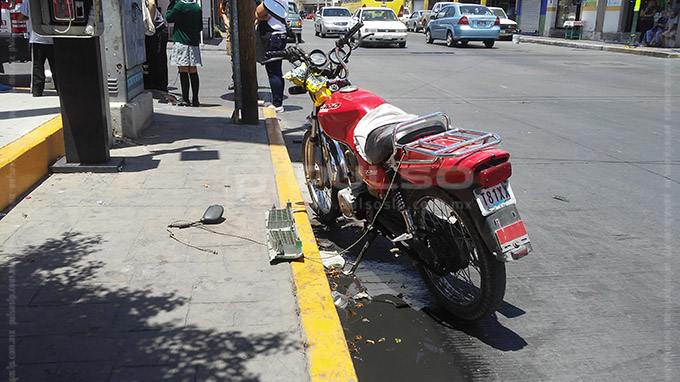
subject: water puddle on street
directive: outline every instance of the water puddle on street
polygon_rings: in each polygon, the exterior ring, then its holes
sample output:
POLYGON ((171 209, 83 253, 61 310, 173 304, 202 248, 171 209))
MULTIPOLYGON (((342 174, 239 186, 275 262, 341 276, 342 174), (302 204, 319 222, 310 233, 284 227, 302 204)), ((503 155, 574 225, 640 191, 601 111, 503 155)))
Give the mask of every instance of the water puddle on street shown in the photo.
MULTIPOLYGON (((409 257, 398 253, 390 252, 392 245, 388 240, 378 238, 374 243, 354 275, 345 275, 337 270, 328 271, 328 277, 338 313, 358 377, 360 382, 383 381, 464 381, 479 377, 480 371, 489 369, 485 362, 474 355, 475 342, 465 333, 453 327, 462 325, 440 309, 422 281, 416 268, 409 257)), ((336 250, 349 247, 361 234, 361 230, 350 224, 334 226, 327 230, 318 225, 314 227, 321 249, 336 250)), ((360 249, 355 249, 342 256, 348 261, 344 269, 349 270, 360 249)))

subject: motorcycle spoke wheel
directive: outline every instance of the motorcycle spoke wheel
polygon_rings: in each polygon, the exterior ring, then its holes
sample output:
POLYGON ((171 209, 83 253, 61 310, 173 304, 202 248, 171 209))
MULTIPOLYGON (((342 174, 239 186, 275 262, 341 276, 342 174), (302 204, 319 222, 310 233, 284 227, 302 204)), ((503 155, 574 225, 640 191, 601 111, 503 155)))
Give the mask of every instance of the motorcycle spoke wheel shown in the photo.
POLYGON ((330 174, 320 145, 312 141, 310 132, 308 130, 303 139, 303 166, 307 185, 312 202, 311 206, 320 221, 326 224, 333 222, 339 214, 339 209, 337 203, 337 191, 331 185, 330 178, 330 174))
POLYGON ((502 301, 505 289, 505 266, 491 255, 479 236, 470 218, 461 206, 465 204, 454 199, 449 195, 434 188, 423 192, 413 200, 414 222, 419 230, 425 233, 428 248, 447 258, 456 256, 458 266, 450 272, 442 276, 423 264, 420 270, 427 285, 439 299, 443 306, 454 315, 465 320, 476 320, 493 313, 502 301))

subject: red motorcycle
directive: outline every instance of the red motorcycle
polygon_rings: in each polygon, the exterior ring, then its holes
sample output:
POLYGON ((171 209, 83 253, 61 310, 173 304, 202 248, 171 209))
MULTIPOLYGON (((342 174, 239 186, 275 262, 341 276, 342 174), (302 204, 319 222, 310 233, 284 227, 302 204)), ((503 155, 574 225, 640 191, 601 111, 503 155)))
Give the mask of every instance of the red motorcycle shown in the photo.
POLYGON ((531 244, 516 206, 516 200, 508 181, 512 171, 508 153, 495 147, 501 140, 497 134, 451 127, 447 114, 441 112, 419 117, 400 110, 369 91, 352 86, 349 81, 347 64, 353 48, 361 44, 352 37, 362 26, 358 24, 336 42, 336 46, 327 54, 318 49, 308 54, 296 46, 280 52, 268 52, 271 59, 286 59, 297 66, 283 77, 295 83, 288 91, 292 94, 309 93, 315 106, 311 116, 311 126, 302 140, 304 173, 312 200, 311 206, 321 223, 330 224, 341 214, 365 221, 364 236, 368 238, 350 272, 354 271, 378 233, 387 237, 401 250, 414 258, 427 285, 449 312, 463 320, 477 320, 493 313, 503 300, 506 285, 505 262, 521 259, 531 251, 531 244))

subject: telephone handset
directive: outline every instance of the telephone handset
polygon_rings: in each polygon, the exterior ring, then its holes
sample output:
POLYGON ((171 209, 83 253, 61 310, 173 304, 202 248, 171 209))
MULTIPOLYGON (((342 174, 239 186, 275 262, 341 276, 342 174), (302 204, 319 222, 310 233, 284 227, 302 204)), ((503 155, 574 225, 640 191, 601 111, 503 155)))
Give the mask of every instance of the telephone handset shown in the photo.
MULTIPOLYGON (((85 8, 86 4, 83 0, 51 0, 52 15, 53 21, 57 22, 80 23, 86 22, 88 13, 85 8)), ((91 7, 91 2, 89 4, 91 7)))

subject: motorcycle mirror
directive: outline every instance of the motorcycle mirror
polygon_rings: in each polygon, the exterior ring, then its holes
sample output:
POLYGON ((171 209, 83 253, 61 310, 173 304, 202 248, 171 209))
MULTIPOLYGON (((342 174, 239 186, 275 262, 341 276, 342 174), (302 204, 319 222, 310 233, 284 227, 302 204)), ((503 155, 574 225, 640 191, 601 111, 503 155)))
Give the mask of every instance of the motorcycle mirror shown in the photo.
POLYGON ((298 85, 294 85, 294 86, 289 87, 288 92, 292 95, 296 95, 305 94, 306 92, 306 91, 303 87, 298 85))
POLYGON ((205 212, 203 216, 200 220, 201 223, 206 224, 215 224, 220 223, 225 220, 222 217, 224 209, 221 205, 211 205, 205 212))

